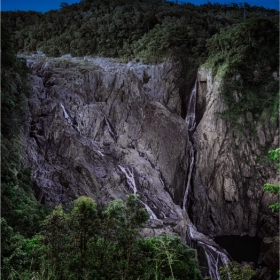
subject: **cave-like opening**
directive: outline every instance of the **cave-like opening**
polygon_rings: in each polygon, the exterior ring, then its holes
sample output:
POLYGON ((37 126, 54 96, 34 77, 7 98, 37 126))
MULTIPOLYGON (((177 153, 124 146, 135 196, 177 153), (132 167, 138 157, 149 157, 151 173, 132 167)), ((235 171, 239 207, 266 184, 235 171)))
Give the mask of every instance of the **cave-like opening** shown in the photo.
POLYGON ((240 236, 234 235, 226 235, 228 236, 223 236, 215 237, 214 239, 217 244, 219 244, 222 248, 226 249, 234 261, 241 263, 244 262, 253 262, 256 264, 258 263, 258 259, 260 254, 260 250, 262 239, 263 238, 255 237, 251 237, 247 235, 240 236))

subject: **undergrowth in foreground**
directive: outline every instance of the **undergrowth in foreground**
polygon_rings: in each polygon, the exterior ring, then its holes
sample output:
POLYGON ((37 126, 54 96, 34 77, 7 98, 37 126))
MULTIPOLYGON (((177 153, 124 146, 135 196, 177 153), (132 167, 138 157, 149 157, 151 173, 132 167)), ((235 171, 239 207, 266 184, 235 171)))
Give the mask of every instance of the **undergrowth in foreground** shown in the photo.
POLYGON ((28 239, 13 233, 11 228, 2 219, 2 234, 5 239, 3 256, 2 275, 7 279, 53 279, 70 279, 74 280, 79 279, 159 279, 191 279, 198 280, 202 279, 194 253, 194 249, 189 249, 181 242, 179 237, 164 235, 147 238, 139 237, 140 230, 148 219, 149 215, 136 195, 128 195, 125 203, 121 200, 112 201, 108 206, 102 209, 89 197, 81 197, 74 201, 74 206, 70 212, 65 212, 61 206, 56 207, 44 222, 41 234, 28 239))

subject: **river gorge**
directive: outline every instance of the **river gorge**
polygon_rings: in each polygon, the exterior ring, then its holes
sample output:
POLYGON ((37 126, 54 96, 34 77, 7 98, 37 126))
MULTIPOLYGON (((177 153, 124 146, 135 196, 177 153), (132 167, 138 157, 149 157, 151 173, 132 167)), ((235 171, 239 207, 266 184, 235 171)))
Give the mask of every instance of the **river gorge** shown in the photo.
POLYGON ((182 68, 180 62, 171 60, 157 65, 146 65, 139 62, 121 63, 109 58, 73 58, 69 56, 54 59, 33 55, 25 58, 33 71, 29 78, 32 89, 28 102, 28 109, 21 139, 24 165, 32 169, 32 182, 38 201, 52 205, 64 205, 83 195, 92 197, 97 203, 105 204, 120 197, 123 201, 128 193, 139 194, 141 202, 151 216, 141 235, 150 236, 166 233, 180 236, 183 242, 197 250, 201 271, 213 279, 220 279, 219 268, 231 260, 253 263, 259 270, 259 279, 270 279, 277 266, 268 254, 277 254, 268 241, 273 237, 279 245, 278 230, 278 215, 269 211, 268 206, 275 201, 275 197, 263 191, 263 184, 279 180, 270 166, 263 161, 263 147, 268 143, 275 147, 279 146, 279 129, 271 125, 268 117, 265 123, 253 120, 256 131, 254 138, 248 131, 241 131, 232 128, 230 123, 219 116, 227 108, 219 92, 223 82, 221 75, 212 76, 211 69, 201 65, 192 81, 187 82, 193 86, 191 90, 182 94, 182 82, 178 83, 182 68), (251 256, 244 254, 244 243, 237 240, 242 237, 256 249, 251 256))

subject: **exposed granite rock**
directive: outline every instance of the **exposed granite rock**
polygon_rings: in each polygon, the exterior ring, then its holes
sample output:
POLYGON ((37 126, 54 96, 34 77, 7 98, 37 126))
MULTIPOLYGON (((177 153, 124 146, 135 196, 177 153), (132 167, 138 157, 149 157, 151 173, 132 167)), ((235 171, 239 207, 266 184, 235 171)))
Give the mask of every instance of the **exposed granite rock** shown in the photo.
POLYGON ((121 167, 132 173, 137 190, 142 200, 155 214, 159 218, 177 219, 181 215, 173 201, 175 197, 179 197, 183 195, 188 165, 188 157, 186 150, 188 135, 184 120, 180 115, 181 102, 178 88, 175 84, 181 66, 170 62, 154 66, 145 65, 138 63, 121 64, 108 59, 95 58, 86 62, 81 60, 49 59, 40 62, 29 58, 28 63, 34 69, 30 79, 33 90, 29 100, 30 116, 30 125, 26 132, 25 148, 29 164, 32 168, 32 176, 35 190, 40 200, 53 205, 69 203, 80 195, 87 195, 105 204, 116 198, 125 199, 125 195, 133 192, 121 167))
POLYGON ((196 167, 193 182, 193 206, 191 210, 191 217, 198 230, 211 236, 228 235, 240 235, 244 234, 261 237, 278 234, 278 214, 272 214, 268 208, 269 204, 274 203, 277 198, 263 191, 263 183, 275 181, 275 169, 268 163, 263 160, 266 154, 261 155, 262 151, 267 143, 272 143, 272 147, 279 145, 279 133, 278 128, 272 125, 268 118, 265 123, 257 122, 255 124, 257 133, 256 137, 252 137, 246 130, 241 132, 231 127, 229 123, 219 117, 219 113, 227 109, 219 93, 222 81, 219 76, 212 78, 211 70, 201 67, 198 73, 199 93, 198 109, 204 98, 206 105, 205 111, 193 135, 194 146, 196 151, 196 167))
MULTIPOLYGON (((260 237, 278 234, 278 214, 272 214, 267 205, 275 202, 275 197, 263 191, 263 183, 277 181, 274 170, 267 163, 263 163, 261 153, 265 145, 270 142, 273 148, 279 144, 278 129, 270 125, 270 119, 265 123, 255 123, 257 134, 256 138, 250 138, 248 131, 240 132, 232 128, 217 115, 226 108, 219 91, 222 82, 219 77, 212 78, 211 71, 201 68, 198 73, 197 111, 196 120, 197 126, 193 133, 188 132, 185 120, 180 116, 182 107, 177 80, 180 75, 180 64, 172 62, 156 65, 144 65, 140 63, 121 64, 106 58, 89 58, 85 61, 77 58, 51 59, 43 58, 42 61, 29 59, 28 63, 34 69, 30 79, 33 90, 29 99, 29 123, 25 125, 24 149, 26 156, 24 160, 26 165, 32 168, 32 178, 37 197, 40 201, 54 205, 70 203, 79 196, 84 195, 90 196, 100 203, 106 204, 110 201, 117 198, 125 199, 127 193, 137 193, 151 216, 146 228, 141 233, 146 236, 158 235, 164 232, 181 236, 183 241, 187 240, 186 234, 193 236, 199 246, 198 251, 204 251, 206 244, 213 247, 216 253, 222 252, 212 240, 196 230, 212 237, 222 235, 239 235, 246 234, 260 237), (195 152, 195 163, 191 180, 192 188, 189 203, 189 212, 196 228, 191 223, 186 212, 182 208, 190 162, 189 153, 191 139, 195 152)), ((247 119, 251 119, 251 115, 247 114, 247 119)))
POLYGON ((267 237, 263 239, 263 241, 261 245, 261 252, 259 258, 258 263, 262 266, 268 267, 271 272, 272 270, 272 279, 276 279, 278 278, 276 273, 279 269, 279 236, 274 236, 276 237, 267 237))
MULTIPOLYGON (((155 66, 138 63, 121 64, 104 58, 96 58, 85 61, 77 59, 45 59, 41 62, 34 60, 27 60, 34 70, 30 78, 33 91, 29 99, 30 117, 25 146, 29 163, 33 171, 33 182, 39 199, 52 204, 67 203, 80 195, 89 195, 105 203, 114 198, 125 197, 126 193, 132 192, 119 165, 128 167, 134 173, 138 191, 144 200, 159 218, 169 217, 177 219, 178 215, 174 209, 174 202, 178 205, 182 205, 189 162, 187 149, 189 138, 185 122, 180 115, 181 102, 176 81, 180 74, 180 65, 169 62, 155 66)), ((196 160, 193 179, 191 217, 200 232, 214 236, 232 234, 236 235, 243 234, 266 236, 276 234, 278 229, 277 214, 272 215, 267 206, 275 201, 274 196, 263 192, 263 183, 276 179, 271 171, 271 166, 266 166, 261 160, 261 151, 264 144, 269 142, 276 146, 279 141, 277 128, 267 123, 256 123, 257 137, 248 139, 248 132, 238 132, 217 115, 226 108, 219 93, 221 81, 219 77, 212 78, 211 71, 201 67, 198 73, 197 112, 201 117, 192 138, 196 154, 196 160)))
MULTIPOLYGON (((252 278, 252 280, 272 280, 272 277, 270 269, 266 267, 261 267, 257 269, 255 274, 252 278)), ((277 279, 276 277, 275 280, 277 279)))

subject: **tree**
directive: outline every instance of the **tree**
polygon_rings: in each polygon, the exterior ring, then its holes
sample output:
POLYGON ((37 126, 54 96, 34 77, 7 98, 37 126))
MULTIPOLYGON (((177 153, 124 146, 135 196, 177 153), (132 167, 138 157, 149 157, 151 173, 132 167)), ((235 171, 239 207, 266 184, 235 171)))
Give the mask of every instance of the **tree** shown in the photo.
POLYGON ((57 206, 52 212, 50 216, 44 221, 43 228, 44 228, 43 235, 43 244, 45 245, 46 255, 46 260, 48 264, 48 273, 57 275, 58 279, 64 279, 63 276, 65 268, 66 260, 65 256, 72 250, 68 250, 70 238, 69 240, 69 231, 70 233, 69 224, 69 215, 65 212, 61 206, 57 206))
POLYGON ((41 257, 43 253, 42 247, 39 236, 35 236, 29 239, 19 234, 14 232, 12 227, 9 226, 4 218, 0 218, 1 226, 1 276, 5 279, 13 279, 17 280, 24 279, 31 279, 34 272, 39 270, 41 257))
POLYGON ((120 267, 122 271, 122 279, 128 279, 130 272, 133 267, 131 264, 131 257, 135 248, 135 244, 139 233, 139 229, 144 226, 145 222, 150 218, 148 213, 139 199, 137 195, 129 194, 131 195, 127 195, 126 206, 120 220, 122 225, 117 228, 117 245, 123 260, 120 267))
POLYGON ((198 269, 198 262, 195 258, 194 250, 189 248, 184 244, 182 244, 180 238, 176 236, 171 236, 167 234, 163 234, 163 235, 140 239, 138 243, 140 250, 139 250, 144 257, 141 258, 142 263, 141 265, 146 268, 149 272, 149 277, 146 279, 151 279, 160 280, 164 279, 181 280, 189 279, 196 280, 201 280, 202 278, 200 271, 198 269))
POLYGON ((68 6, 69 6, 69 4, 65 2, 62 2, 60 5, 60 9, 62 9, 68 6))
POLYGON ((71 213, 70 230, 71 228, 72 241, 74 241, 79 249, 80 269, 83 270, 85 266, 85 256, 87 248, 87 244, 90 238, 94 236, 99 232, 100 222, 97 216, 97 206, 93 199, 89 197, 82 196, 74 201, 74 207, 71 213))

